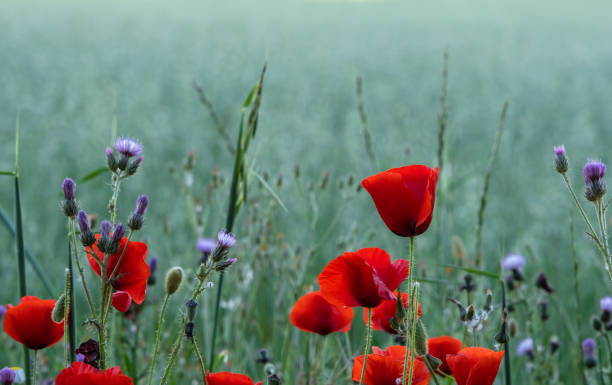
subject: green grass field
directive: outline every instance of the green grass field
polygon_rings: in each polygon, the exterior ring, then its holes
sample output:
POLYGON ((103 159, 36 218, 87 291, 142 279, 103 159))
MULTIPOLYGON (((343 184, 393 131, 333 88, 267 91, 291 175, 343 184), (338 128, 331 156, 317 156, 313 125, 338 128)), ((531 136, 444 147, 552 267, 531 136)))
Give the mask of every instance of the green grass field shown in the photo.
MULTIPOLYGON (((62 179, 69 176, 77 180, 103 165, 113 134, 139 137, 144 145, 144 161, 138 174, 123 185, 119 211, 125 221, 138 195, 148 193, 152 201, 144 230, 138 236, 160 260, 157 285, 150 287, 136 336, 124 331, 114 354, 116 364, 140 374, 148 365, 165 270, 177 264, 192 272, 197 266, 196 236, 189 222, 182 167, 187 152, 195 152, 193 195, 204 201, 205 235, 213 237, 224 224, 233 159, 191 84, 200 83, 234 142, 237 133, 242 102, 258 78, 264 61, 268 63, 257 134, 249 151, 249 167, 259 175, 270 174, 270 184, 287 210, 251 174, 251 195, 237 222, 239 264, 228 276, 218 350, 227 349, 228 357, 218 367, 263 378, 263 367, 255 362, 258 348, 267 348, 289 385, 296 383, 310 336, 291 327, 287 315, 296 298, 316 286, 316 276, 328 261, 345 251, 371 246, 384 247, 394 258, 407 257, 408 241, 392 235, 380 220, 367 193, 345 185, 350 176, 357 182, 378 171, 414 163, 436 166, 443 54, 448 46, 448 125, 439 200, 431 229, 417 240, 418 276, 444 283, 422 283, 423 314, 431 335, 451 334, 462 337, 457 309, 445 296, 467 300, 458 290, 463 272, 446 272, 444 264, 453 264, 451 237, 461 237, 470 259, 474 256, 475 230, 484 176, 504 101, 510 102, 500 149, 492 175, 483 231, 483 270, 498 273, 500 259, 512 252, 527 257, 526 275, 531 280, 543 270, 556 291, 549 303, 551 317, 534 338, 560 337, 557 371, 547 383, 582 384, 580 340, 594 335, 589 317, 599 312, 599 299, 611 293, 609 280, 561 179, 552 166, 552 145, 565 144, 570 160, 569 175, 581 196, 583 189, 581 168, 590 157, 609 162, 612 137, 612 51, 610 47, 612 3, 605 1, 579 3, 510 1, 461 3, 437 0, 427 3, 374 1, 212 2, 44 2, 4 1, 0 6, 0 170, 13 169, 16 119, 20 122, 20 170, 26 247, 42 266, 59 295, 67 252, 65 219, 60 208, 62 179), (376 168, 368 159, 357 108, 355 77, 363 76, 363 96, 377 161, 376 168), (579 269, 579 309, 575 299, 570 219, 574 222, 579 269), (226 180, 206 199, 214 169, 226 180), (325 171, 331 175, 324 191, 319 186, 325 171), (302 172, 298 182, 293 173, 297 164, 302 172)), ((14 241, 4 228, 0 232, 0 303, 18 303, 14 241)), ((109 196, 108 174, 78 185, 77 194, 82 207, 103 219, 109 196)), ((526 358, 514 355, 517 341, 528 335, 525 307, 517 306, 518 335, 510 341, 514 384, 536 383, 526 371, 526 358)), ((164 367, 187 288, 171 300, 159 369, 164 367)), ((214 290, 204 293, 197 332, 208 355, 214 290)), ((198 372, 191 349, 182 350, 174 384, 197 383, 198 372)), ((21 365, 20 347, 0 332, 0 367, 21 365)), ((46 350, 41 378, 52 378, 58 372, 62 346, 46 350)), ((0 179, 0 205, 13 218, 13 184, 10 176, 0 179)), ((500 284, 479 276, 475 301, 483 301, 483 289, 492 288, 499 311, 500 284)), ((359 309, 350 336, 355 356, 360 350, 364 328, 359 309)), ((479 341, 492 348, 500 317, 497 310, 479 341)), ((32 295, 50 297, 30 268, 28 284, 32 295)), ((393 339, 377 331, 373 343, 386 347, 393 339)), ((95 334, 80 328, 79 339, 95 334)), ((496 383, 505 383, 502 369, 496 383)), ((334 383, 349 383, 346 375, 334 383)), ((117 316, 116 325, 128 323, 117 316)), ((78 291, 80 308, 86 307, 78 291)))

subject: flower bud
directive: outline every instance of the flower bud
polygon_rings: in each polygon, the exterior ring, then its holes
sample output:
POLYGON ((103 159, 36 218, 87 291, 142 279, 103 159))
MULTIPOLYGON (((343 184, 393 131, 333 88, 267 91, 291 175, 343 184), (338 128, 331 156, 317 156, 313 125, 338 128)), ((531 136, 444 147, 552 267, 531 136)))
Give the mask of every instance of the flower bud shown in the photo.
POLYGON ((189 338, 193 338, 193 334, 194 326, 195 326, 193 322, 187 322, 187 323, 185 326, 185 337, 189 338))
POLYGON ((0 384, 5 385, 12 385, 15 381, 16 376, 16 372, 12 369, 7 367, 4 367, 4 368, 0 370, 0 384))
POLYGON ((547 277, 546 277, 545 273, 542 272, 538 274, 535 285, 540 289, 544 290, 545 291, 550 294, 554 292, 554 291, 549 285, 547 281, 547 277))
POLYGON ((115 157, 111 148, 106 148, 106 154, 107 166, 112 172, 116 172, 118 168, 118 163, 115 157))
POLYGON ((158 259, 156 256, 151 256, 148 263, 149 267, 150 275, 147 282, 148 285, 154 285, 156 281, 156 276, 155 274, 157 269, 158 259))
POLYGON ((415 334, 415 351, 418 356, 423 356, 428 353, 427 344, 427 340, 428 338, 426 329, 422 322, 420 318, 418 318, 416 323, 415 334))
POLYGON ((606 165, 600 161, 592 160, 585 165, 583 170, 583 174, 586 186, 585 197, 590 201, 595 202, 602 198, 605 194, 607 189, 605 181, 603 180, 606 170, 606 165))
POLYGON ((554 164, 557 171, 562 174, 568 171, 568 160, 564 146, 563 144, 559 146, 553 146, 554 156, 554 164))
POLYGON ((434 371, 437 369, 442 365, 442 361, 428 353, 425 356, 425 360, 429 363, 431 367, 434 371))
POLYGON ((600 307, 602 311, 601 319, 603 323, 608 323, 612 317, 612 297, 605 297, 600 300, 600 307))
POLYGON ((219 272, 223 271, 229 267, 230 266, 237 262, 237 258, 231 258, 226 260, 218 262, 215 266, 215 270, 219 272))
POLYGON ((471 304, 467 307, 466 311, 465 320, 463 321, 472 321, 475 315, 475 308, 473 304, 471 304))
POLYGON ((64 320, 65 308, 65 294, 61 294, 56 303, 53 309, 52 314, 52 320, 56 323, 60 323, 64 320))
POLYGON ((186 305, 186 310, 187 318, 189 322, 193 322, 195 318, 198 302, 192 299, 191 299, 186 302, 185 307, 186 305))
POLYGON ((184 273, 182 268, 178 266, 170 268, 166 275, 165 284, 166 292, 169 296, 173 294, 180 288, 182 281, 184 273))
POLYGON ((139 196, 136 202, 136 207, 134 211, 130 217, 128 221, 128 226, 133 230, 139 230, 143 225, 144 221, 144 217, 147 208, 149 204, 149 200, 148 196, 143 194, 143 195, 139 196))
POLYGON ((96 241, 95 235, 91 229, 88 214, 82 210, 77 214, 77 221, 80 231, 80 239, 84 247, 88 247, 93 245, 96 241))
POLYGON ((584 363, 587 368, 594 368, 597 364, 597 360, 595 352, 596 348, 595 342, 592 338, 588 338, 583 341, 582 346, 584 357, 584 363))
POLYGON ((98 240, 98 249, 104 253, 108 253, 111 249, 111 242, 110 235, 112 228, 112 224, 107 220, 103 220, 100 224, 99 228, 99 232, 100 236, 98 240))
POLYGON ((466 274, 464 277, 464 283, 460 288, 461 291, 467 291, 468 293, 473 291, 476 287, 473 278, 470 274, 466 274))
POLYGON ((550 342, 549 342, 551 354, 554 354, 560 348, 560 344, 558 336, 555 335, 550 338, 550 342))
POLYGON ((62 188, 65 200, 73 200, 75 199, 76 189, 76 185, 74 181, 70 178, 66 178, 63 182, 62 184, 62 188))
POLYGON ((282 381, 280 377, 276 374, 271 374, 268 378, 268 385, 281 385, 282 383, 282 381))
POLYGON ((138 158, 129 163, 126 169, 126 173, 130 176, 135 174, 137 171, 141 163, 142 163, 143 157, 138 157, 138 158))
POLYGON ((493 295, 491 290, 487 288, 486 293, 486 297, 485 304, 483 308, 484 310, 488 312, 491 311, 492 307, 492 303, 493 295))
POLYGON ((96 368, 98 368, 98 361, 100 357, 99 346, 98 342, 92 339, 90 339, 80 344, 79 348, 74 351, 83 357, 83 362, 96 368))
POLYGON ((123 224, 119 224, 116 226, 106 252, 110 254, 114 254, 120 251, 119 248, 120 243, 124 236, 125 236, 126 232, 125 228, 123 224))
POLYGON ((595 316, 593 316, 592 319, 592 323, 593 329, 597 331, 601 331, 602 329, 602 323, 599 317, 595 316))

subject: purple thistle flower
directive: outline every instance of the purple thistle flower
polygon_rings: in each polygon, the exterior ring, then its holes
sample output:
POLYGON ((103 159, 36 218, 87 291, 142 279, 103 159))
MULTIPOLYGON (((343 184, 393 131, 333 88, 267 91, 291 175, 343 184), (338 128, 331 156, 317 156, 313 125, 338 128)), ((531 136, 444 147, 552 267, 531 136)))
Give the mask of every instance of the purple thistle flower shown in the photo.
POLYGON ((600 306, 601 310, 607 312, 612 313, 612 297, 605 297, 600 300, 600 306))
POLYGON ((235 244, 236 240, 235 236, 231 233, 227 233, 225 229, 222 230, 218 232, 218 246, 225 249, 229 249, 230 248, 235 244))
POLYGON ((594 340, 591 338, 587 338, 582 342, 582 346, 583 352, 585 356, 593 356, 595 352, 596 345, 594 340))
POLYGON ((147 195, 143 194, 138 197, 136 203, 136 207, 134 213, 141 216, 145 216, 144 215, 149 204, 149 199, 147 195))
POLYGON ((6 306, 2 305, 0 305, 0 320, 3 319, 7 310, 6 306))
POLYGON ((210 255, 216 246, 217 245, 217 241, 207 238, 202 238, 198 239, 196 247, 200 251, 205 255, 210 255))
POLYGON ((532 355, 533 353, 533 342, 532 338, 525 338, 519 342, 516 349, 517 349, 517 355, 519 356, 528 355, 532 355))
POLYGON ((139 156, 142 152, 142 146, 138 140, 127 137, 119 137, 115 142, 114 147, 118 152, 122 154, 126 157, 139 156))
POLYGON ((583 174, 584 178, 586 184, 589 185, 602 179, 605 175, 606 169, 606 165, 600 161, 594 160, 590 160, 585 166, 583 170, 583 174))
POLYGON ((502 265, 505 270, 520 270, 521 268, 525 263, 526 262, 524 257, 519 255, 513 254, 512 254, 505 257, 502 262, 502 265))
POLYGON ((110 147, 107 147, 105 151, 107 157, 109 157, 114 156, 113 151, 110 147))
POLYGON ((67 200, 74 200, 75 198, 76 189, 76 185, 74 181, 70 178, 66 178, 63 182, 61 186, 63 191, 64 197, 67 200))
POLYGON ((100 224, 99 229, 100 237, 103 238, 107 238, 109 237, 112 230, 112 224, 107 220, 103 220, 100 224))
POLYGON ((566 156, 566 152, 563 144, 558 146, 554 146, 553 149, 555 156, 566 156))
POLYGON ((11 385, 14 383, 16 375, 15 371, 13 369, 6 367, 4 367, 4 368, 0 370, 0 384, 5 385, 11 385))
POLYGON ((156 271, 158 262, 158 258, 155 256, 151 256, 149 260, 149 263, 150 275, 153 275, 156 271))
POLYGON ((123 238, 125 236, 126 232, 125 226, 122 224, 118 224, 115 229, 113 233, 112 240, 113 243, 118 245, 119 243, 123 238))
POLYGON ((83 233, 89 231, 91 231, 89 217, 85 211, 82 210, 81 209, 77 215, 77 221, 79 228, 82 234, 83 233))

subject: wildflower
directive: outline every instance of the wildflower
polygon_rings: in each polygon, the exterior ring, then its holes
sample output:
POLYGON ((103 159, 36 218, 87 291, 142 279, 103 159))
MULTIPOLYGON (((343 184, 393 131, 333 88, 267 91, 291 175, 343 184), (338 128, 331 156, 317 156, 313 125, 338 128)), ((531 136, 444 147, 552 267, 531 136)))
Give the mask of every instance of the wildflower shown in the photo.
POLYGON ((226 232, 225 230, 221 230, 218 234, 218 246, 224 249, 228 249, 232 247, 235 244, 236 240, 235 236, 231 233, 226 232))
POLYGON ((63 193, 65 199, 62 203, 62 207, 65 215, 69 217, 74 218, 77 213, 78 209, 78 205, 75 199, 76 189, 76 185, 74 181, 70 178, 66 178, 61 185, 63 193))
POLYGON ((0 370, 0 384, 5 385, 11 385, 14 383, 16 375, 15 371, 13 369, 6 367, 4 367, 4 368, 0 370))
POLYGON ((600 307, 602 311, 601 320, 602 322, 607 323, 612 317, 612 297, 605 297, 600 300, 600 307))
POLYGON ((557 171, 562 174, 568 171, 568 160, 564 146, 565 145, 553 146, 554 158, 554 164, 557 171))
POLYGON ((354 314, 352 308, 339 307, 329 302, 323 297, 319 291, 306 294, 296 302, 291 311, 290 316, 290 321, 292 325, 304 331, 309 332, 316 333, 324 336, 336 332, 346 332, 350 330, 354 314))
POLYGON ((143 225, 144 221, 144 216, 147 208, 149 204, 149 200, 148 196, 143 194, 138 197, 136 203, 136 207, 134 211, 128 220, 128 227, 135 231, 141 229, 143 225))
POLYGON ((126 173, 131 176, 132 175, 136 173, 139 167, 143 160, 143 157, 141 156, 139 157, 133 161, 127 166, 126 173))
POLYGON ((116 172, 118 165, 117 161, 113 153, 112 149, 107 147, 105 152, 106 152, 107 165, 109 169, 113 172, 116 172))
POLYGON ((100 356, 99 353, 99 346, 98 342, 92 339, 90 339, 80 344, 79 348, 75 349, 75 353, 82 356, 81 362, 83 362, 96 368, 98 368, 98 361, 100 356))
POLYGON ((476 288, 473 278, 470 274, 466 274, 464 277, 464 283, 460 288, 461 291, 465 291, 470 292, 474 291, 476 288))
POLYGON ((104 220, 100 223, 99 230, 99 236, 96 236, 97 242, 96 246, 101 252, 106 253, 108 252, 111 246, 111 241, 110 237, 112 229, 112 225, 110 221, 104 220))
POLYGON ((111 302, 112 306, 118 311, 124 313, 128 311, 130 307, 132 302, 132 298, 128 292, 119 290, 120 291, 115 291, 112 295, 111 302))
POLYGON ((540 289, 544 290, 545 291, 550 294, 554 292, 554 291, 550 286, 547 281, 547 277, 546 277, 545 273, 541 272, 537 277, 535 285, 540 289))
POLYGON ((512 254, 505 257, 502 262, 502 267, 506 270, 511 271, 513 279, 519 281, 523 281, 522 270, 521 272, 522 267, 526 262, 524 257, 516 254, 512 254))
MULTIPOLYGON (((392 319, 397 316, 398 308, 397 299, 390 300, 384 300, 377 306, 372 309, 372 329, 385 331, 391 334, 396 334, 399 332, 392 325, 392 319)), ((401 292, 401 300, 405 309, 409 304, 409 294, 401 292)), ((420 302, 418 305, 418 317, 420 317, 422 311, 420 302)), ((367 315, 364 311, 364 321, 367 325, 367 315)), ((397 298, 398 292, 394 292, 394 296, 397 298)))
POLYGON ((213 251, 217 245, 217 241, 207 238, 199 238, 196 245, 197 248, 202 254, 200 261, 200 263, 206 263, 206 262, 213 251))
POLYGON ((584 363, 587 368, 594 368, 597 364, 596 351, 596 346, 595 341, 591 338, 587 338, 582 342, 582 346, 584 357, 584 363))
POLYGON ((448 354, 452 355, 456 354, 460 351, 462 346, 462 342, 455 338, 448 336, 442 336, 428 339, 427 343, 429 354, 436 358, 440 359, 442 363, 439 370, 446 374, 450 374, 450 370, 447 363, 446 358, 448 354))
MULTIPOLYGON (((124 292, 128 294, 130 300, 140 304, 144 301, 146 294, 147 281, 150 275, 150 271, 145 259, 148 251, 147 245, 142 242, 131 241, 128 243, 127 238, 123 237, 118 243, 117 252, 108 256, 100 250, 99 245, 102 239, 101 235, 96 235, 97 243, 92 246, 99 260, 107 263, 106 275, 105 279, 112 279, 112 284, 115 290, 124 292), (114 276, 111 277, 120 258, 121 262, 114 276)), ((96 259, 89 255, 87 255, 88 260, 92 268, 97 275, 101 277, 101 267, 96 259)), ((125 295, 121 293, 113 297, 114 305, 125 304, 125 295)), ((126 306, 115 306, 123 309, 127 310, 126 306)))
POLYGON ((4 318, 3 327, 5 332, 13 339, 29 348, 34 350, 41 349, 54 345, 62 339, 64 334, 63 322, 57 323, 52 320, 52 313, 56 303, 55 299, 44 300, 31 296, 26 296, 21 299, 20 304, 15 306, 9 305, 4 318))
POLYGON ((7 310, 6 306, 2 305, 0 305, 0 320, 2 320, 3 319, 5 315, 7 310))
POLYGON ((135 156, 142 155, 142 146, 138 140, 127 137, 119 137, 115 142, 114 146, 115 150, 121 154, 125 157, 129 158, 135 156))
POLYGON ((80 210, 77 215, 77 223, 79 227, 80 231, 80 238, 83 246, 88 247, 94 244, 96 240, 92 230, 91 230, 89 217, 85 211, 80 210))
POLYGON ((169 269, 166 275, 165 284, 166 294, 170 295, 174 294, 180 287, 184 274, 183 268, 176 266, 170 269, 169 269))
POLYGON ((528 356, 532 361, 534 358, 534 343, 532 338, 525 338, 519 342, 516 349, 518 357, 519 356, 528 356))
POLYGON ((369 192, 382 219, 388 228, 397 235, 406 237, 419 235, 426 231, 431 223, 435 200, 435 194, 439 171, 437 167, 433 169, 423 165, 412 165, 399 168, 394 168, 366 178, 360 184, 369 192))
POLYGON ((585 165, 583 170, 583 174, 586 186, 585 197, 590 201, 595 202, 605 195, 607 189, 605 181, 603 180, 606 170, 606 165, 600 161, 592 160, 585 165))
POLYGON ((208 385, 256 385, 261 383, 254 384, 253 380, 249 377, 245 375, 227 372, 219 372, 215 373, 207 373, 206 377, 206 381, 208 385))
POLYGON ((595 331, 601 331, 603 326, 600 317, 594 316, 592 316, 592 325, 595 331))
POLYGON ((55 379, 55 385, 75 385, 79 384, 96 385, 133 385, 133 380, 124 375, 119 367, 114 367, 105 371, 99 370, 94 367, 83 362, 74 362, 71 367, 62 370, 55 379))
POLYGON ((366 248, 355 252, 347 252, 331 261, 319 275, 318 279, 322 294, 326 300, 340 306, 357 307, 376 307, 384 300, 395 300, 393 292, 409 275, 409 262, 401 258, 392 264, 390 255, 380 248, 366 248))
MULTIPOLYGON (((401 383, 403 372, 403 363, 405 351, 405 346, 388 347, 384 352, 379 349, 373 354, 368 355, 363 384, 368 385, 396 385, 401 383)), ((430 381, 430 375, 425 364, 419 360, 415 360, 414 363, 413 377, 411 385, 428 385, 430 381)), ((352 381, 359 381, 364 364, 364 355, 360 355, 354 359, 352 371, 352 381)))
POLYGON ((492 385, 497 375, 504 351, 494 351, 489 349, 478 347, 471 347, 463 349, 454 355, 447 355, 446 359, 451 373, 458 385, 492 385))

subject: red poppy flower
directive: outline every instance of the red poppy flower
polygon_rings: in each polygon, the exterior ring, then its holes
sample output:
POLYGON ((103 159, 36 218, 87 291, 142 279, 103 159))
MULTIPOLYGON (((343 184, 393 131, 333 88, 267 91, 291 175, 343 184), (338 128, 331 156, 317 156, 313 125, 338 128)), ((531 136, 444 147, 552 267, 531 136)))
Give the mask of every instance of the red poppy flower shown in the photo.
POLYGON ((207 373, 206 378, 208 385, 261 385, 261 382, 254 384, 254 381, 249 377, 245 375, 227 372, 219 372, 215 373, 207 373))
POLYGON ((362 182, 362 186, 370 193, 379 214, 388 228, 397 235, 406 237, 419 235, 426 231, 430 224, 434 208, 436 187, 439 173, 438 167, 433 169, 423 165, 412 165, 398 168, 394 168, 366 178, 362 182))
POLYGON ((442 336, 440 337, 430 338, 427 340, 428 352, 433 356, 441 360, 442 363, 439 369, 446 374, 450 374, 450 370, 447 363, 446 358, 448 354, 452 355, 456 354, 461 350, 462 346, 462 342, 455 338, 447 336, 442 336))
POLYGON ((400 345, 393 345, 388 347, 384 350, 376 346, 373 346, 372 349, 373 354, 387 356, 391 357, 403 363, 405 356, 406 346, 400 345))
POLYGON ((71 367, 62 370, 55 379, 55 385, 133 385, 133 380, 124 375, 119 367, 114 367, 105 371, 99 370, 89 365, 82 362, 74 362, 71 367))
MULTIPOLYGON (((389 352, 384 355, 378 354, 369 354, 363 383, 366 385, 397 385, 397 379, 401 381, 403 374, 403 364, 405 349, 403 346, 397 346, 392 349, 388 348, 389 352)), ((414 360, 414 366, 413 377, 411 385, 428 385, 430 381, 430 374, 425 364, 419 360, 414 360)), ((352 373, 352 381, 359 381, 363 367, 364 356, 362 355, 355 358, 352 373)))
POLYGON ((329 302, 323 297, 319 291, 316 291, 305 295, 298 300, 292 309, 290 315, 290 320, 291 324, 300 329, 309 332, 325 335, 339 331, 345 332, 350 330, 354 313, 352 308, 339 307, 329 302))
POLYGON ((379 248, 366 248, 355 252, 347 252, 331 261, 323 270, 318 277, 321 293, 326 300, 339 306, 356 307, 374 307, 378 305, 384 300, 395 300, 394 292, 409 274, 409 260, 400 259, 392 263, 389 254, 379 248))
MULTIPOLYGON (((146 256, 148 251, 147 244, 140 242, 130 241, 128 244, 125 236, 121 241, 119 247, 120 251, 108 257, 106 278, 110 277, 123 251, 127 246, 119 267, 115 275, 117 278, 113 285, 116 290, 125 292, 126 294, 120 294, 121 298, 113 298, 112 305, 119 311, 126 311, 129 307, 129 303, 125 306, 127 300, 125 296, 127 294, 130 299, 139 304, 144 301, 146 294, 147 281, 150 275, 149 265, 146 262, 146 256)), ((92 256, 88 255, 88 259, 92 268, 97 275, 101 277, 101 268, 98 262, 92 256)), ((97 244, 92 245, 96 254, 100 260, 104 261, 104 254, 98 249, 97 244)), ((96 235, 96 239, 99 239, 99 235, 96 235)))
POLYGON ((501 361, 504 355, 503 351, 496 352, 489 349, 478 347, 471 347, 463 349, 454 355, 447 355, 446 360, 451 373, 454 377, 458 385, 492 385, 497 375, 501 361))
POLYGON ((56 303, 55 299, 44 300, 31 296, 26 296, 21 299, 20 304, 15 306, 8 305, 3 324, 4 331, 13 339, 34 350, 41 349, 54 345, 62 339, 64 334, 64 322, 57 323, 52 320, 52 313, 56 303))
MULTIPOLYGON (((397 334, 397 331, 392 328, 390 322, 393 317, 395 317, 397 309, 397 299, 391 300, 384 300, 377 306, 372 309, 372 327, 373 329, 387 332, 391 334, 397 334)), ((401 296, 404 307, 408 307, 409 303, 409 294, 401 292, 401 296)), ((367 326, 368 319, 367 312, 364 311, 363 319, 367 326)), ((419 301, 418 306, 418 317, 421 317, 421 304, 419 301)), ((397 298, 397 292, 394 292, 395 297, 397 298)))

